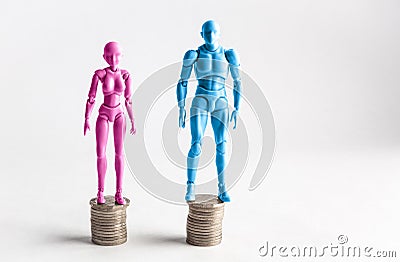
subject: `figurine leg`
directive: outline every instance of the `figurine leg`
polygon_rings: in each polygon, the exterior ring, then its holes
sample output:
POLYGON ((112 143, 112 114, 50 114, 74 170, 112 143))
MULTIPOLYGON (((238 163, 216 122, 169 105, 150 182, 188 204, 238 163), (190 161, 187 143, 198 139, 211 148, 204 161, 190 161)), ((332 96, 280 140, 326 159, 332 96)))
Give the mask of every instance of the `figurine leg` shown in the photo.
POLYGON ((226 202, 230 202, 230 198, 226 190, 225 179, 226 157, 225 158, 226 140, 226 136, 228 124, 229 112, 227 104, 226 98, 220 98, 216 104, 216 110, 211 113, 211 123, 213 128, 216 146, 216 164, 218 175, 218 196, 221 201, 226 202))
POLYGON ((104 181, 107 167, 106 150, 108 135, 109 128, 109 124, 106 116, 102 115, 99 115, 96 122, 96 146, 97 160, 98 182, 98 188, 97 203, 101 204, 105 204, 105 199, 103 195, 104 189, 104 181))
POLYGON ((186 201, 194 201, 195 199, 194 185, 200 156, 201 154, 201 144, 204 133, 207 123, 208 115, 207 111, 203 109, 207 102, 206 98, 198 97, 193 98, 192 106, 190 112, 191 115, 190 119, 191 137, 192 135, 191 147, 188 154, 187 161, 187 178, 188 176, 187 185, 187 192, 185 198, 186 201))
POLYGON ((122 113, 116 117, 113 128, 114 134, 115 159, 116 182, 116 188, 115 201, 117 204, 124 205, 125 201, 122 195, 123 174, 124 172, 124 162, 123 143, 126 130, 125 117, 122 113))

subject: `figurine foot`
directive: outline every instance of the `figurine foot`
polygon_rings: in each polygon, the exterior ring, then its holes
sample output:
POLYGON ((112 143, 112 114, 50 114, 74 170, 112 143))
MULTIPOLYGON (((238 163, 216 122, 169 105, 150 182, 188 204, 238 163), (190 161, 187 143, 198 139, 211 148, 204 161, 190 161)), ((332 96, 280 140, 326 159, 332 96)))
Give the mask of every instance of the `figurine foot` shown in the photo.
POLYGON ((219 190, 218 191, 218 198, 223 202, 229 202, 231 201, 229 196, 226 190, 225 184, 221 185, 220 183, 218 186, 219 190))
POLYGON ((188 183, 187 186, 187 192, 185 196, 185 200, 188 202, 193 201, 195 201, 195 188, 194 190, 195 185, 192 183, 188 183))
POLYGON ((106 201, 103 194, 103 190, 98 190, 97 199, 97 204, 105 204, 106 201))
POLYGON ((117 190, 116 194, 115 195, 115 204, 120 205, 125 205, 125 201, 122 195, 122 191, 121 190, 117 190))

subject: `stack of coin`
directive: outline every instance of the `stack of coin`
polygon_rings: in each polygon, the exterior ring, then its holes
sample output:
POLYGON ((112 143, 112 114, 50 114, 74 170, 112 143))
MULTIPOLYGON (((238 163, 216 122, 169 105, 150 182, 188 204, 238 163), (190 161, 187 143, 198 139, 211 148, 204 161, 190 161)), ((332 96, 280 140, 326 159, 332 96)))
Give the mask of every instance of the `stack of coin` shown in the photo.
POLYGON ((220 244, 222 237, 222 223, 224 212, 224 203, 219 200, 217 196, 208 194, 199 194, 195 196, 195 201, 188 202, 189 208, 189 212, 187 220, 187 236, 186 243, 197 246, 212 246, 220 244))
POLYGON ((114 196, 105 196, 106 202, 105 204, 97 204, 97 198, 90 199, 91 211, 91 224, 92 242, 99 245, 108 246, 112 246, 122 244, 127 241, 126 214, 126 209, 128 205, 129 207, 130 200, 124 197, 126 204, 122 205, 115 204, 114 196))

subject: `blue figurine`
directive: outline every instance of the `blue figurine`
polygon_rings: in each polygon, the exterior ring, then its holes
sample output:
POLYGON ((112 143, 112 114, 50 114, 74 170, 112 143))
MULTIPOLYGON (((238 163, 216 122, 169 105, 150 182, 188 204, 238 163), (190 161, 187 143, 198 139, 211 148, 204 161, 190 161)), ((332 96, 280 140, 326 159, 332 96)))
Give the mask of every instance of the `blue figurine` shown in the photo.
POLYGON ((218 175, 218 196, 221 201, 226 202, 230 202, 230 198, 226 190, 225 179, 225 170, 226 164, 225 157, 226 137, 229 119, 229 114, 228 101, 226 97, 225 83, 229 70, 232 76, 234 85, 233 95, 234 97, 234 110, 229 121, 234 121, 234 130, 236 127, 236 121, 239 107, 241 88, 241 82, 239 70, 240 66, 238 54, 232 49, 226 50, 218 44, 218 40, 220 36, 220 26, 214 21, 211 20, 203 23, 201 35, 205 43, 196 50, 190 50, 185 53, 183 63, 180 79, 177 85, 177 97, 179 109, 179 126, 184 128, 186 115, 185 104, 185 100, 187 92, 187 86, 193 66, 198 83, 195 95, 190 110, 190 123, 192 140, 187 159, 187 192, 185 198, 186 201, 195 201, 195 179, 201 151, 202 140, 208 119, 209 112, 211 116, 211 123, 214 133, 216 148, 216 164, 218 175))

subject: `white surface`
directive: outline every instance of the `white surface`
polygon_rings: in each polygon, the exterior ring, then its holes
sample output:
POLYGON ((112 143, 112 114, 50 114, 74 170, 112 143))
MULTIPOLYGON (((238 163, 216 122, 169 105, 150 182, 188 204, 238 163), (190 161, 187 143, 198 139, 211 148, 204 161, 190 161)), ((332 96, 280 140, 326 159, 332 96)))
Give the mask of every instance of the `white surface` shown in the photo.
MULTIPOLYGON (((0 73, 2 96, 2 124, 0 140, 0 163, 2 208, 0 218, 0 261, 160 261, 265 261, 270 259, 258 257, 258 248, 267 241, 284 245, 323 245, 336 241, 338 235, 345 234, 353 245, 369 245, 386 250, 394 250, 400 246, 398 202, 400 142, 399 136, 400 58, 400 3, 396 1, 153 1, 120 1, 112 7, 109 1, 43 1, 3 1, 0 13, 1 55, 0 73), (128 210, 129 243, 108 249, 90 244, 89 199, 95 195, 95 141, 93 129, 88 137, 83 137, 83 113, 91 75, 95 69, 104 66, 101 56, 103 45, 110 40, 118 40, 126 51, 122 66, 132 71, 135 87, 157 69, 181 59, 185 51, 201 44, 199 32, 202 23, 209 18, 217 19, 222 29, 221 45, 239 50, 244 69, 262 86, 274 112, 277 132, 276 158, 266 180, 255 192, 249 192, 247 188, 251 174, 246 174, 231 192, 233 200, 226 208, 222 245, 210 248, 197 248, 184 244, 187 208, 168 204, 153 198, 137 185, 128 173, 125 179, 125 192, 134 203, 128 210)), ((108 193, 112 193, 114 180, 111 170, 107 177, 108 193)))

